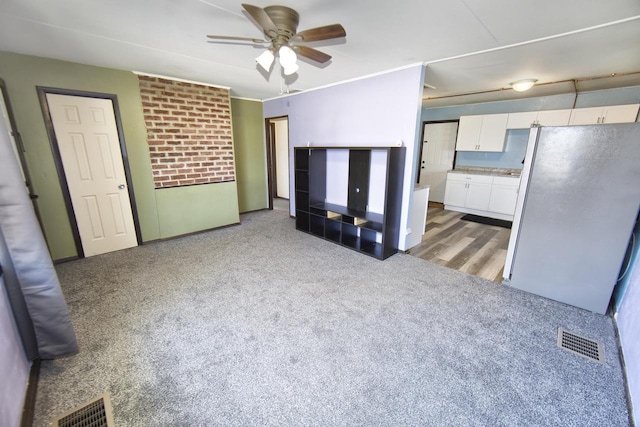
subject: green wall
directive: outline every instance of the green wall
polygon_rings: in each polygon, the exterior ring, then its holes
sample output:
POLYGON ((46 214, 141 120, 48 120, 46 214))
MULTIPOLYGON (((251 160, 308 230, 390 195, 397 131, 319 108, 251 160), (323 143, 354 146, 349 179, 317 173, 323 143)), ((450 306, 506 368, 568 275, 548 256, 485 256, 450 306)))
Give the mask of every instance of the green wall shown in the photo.
POLYGON ((77 256, 75 245, 62 194, 35 86, 42 86, 113 94, 117 95, 136 201, 143 241, 160 238, 155 196, 140 97, 137 79, 134 73, 5 52, 0 52, 0 75, 5 81, 18 128, 24 142, 28 167, 32 178, 45 233, 53 260, 77 256))
POLYGON ((237 182, 238 190, 238 203, 240 213, 268 208, 266 160, 266 147, 264 129, 262 102, 231 98, 232 119, 237 182))
POLYGON ((224 225, 239 223, 237 188, 235 181, 220 183, 169 188, 156 190, 156 195, 158 207, 158 216, 162 238, 172 237, 190 233, 195 231, 211 229, 224 225))
MULTIPOLYGON (((237 187, 235 182, 221 183, 157 190, 154 187, 137 76, 130 72, 4 52, 0 52, 0 77, 6 82, 7 90, 18 128, 25 146, 25 154, 35 193, 39 196, 37 203, 42 217, 43 227, 53 260, 76 257, 77 253, 37 94, 36 86, 40 86, 112 94, 116 95, 119 106, 143 242, 184 234, 239 222, 237 187)), ((247 127, 252 127, 251 123, 262 123, 261 106, 258 121, 247 120, 247 127)))

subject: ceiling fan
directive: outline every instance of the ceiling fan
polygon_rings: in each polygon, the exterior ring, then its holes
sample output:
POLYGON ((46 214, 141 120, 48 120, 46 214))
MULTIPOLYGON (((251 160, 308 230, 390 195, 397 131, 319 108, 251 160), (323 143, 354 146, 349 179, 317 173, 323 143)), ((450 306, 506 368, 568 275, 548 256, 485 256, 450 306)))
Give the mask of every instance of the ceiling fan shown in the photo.
POLYGON ((214 35, 208 35, 208 39, 219 40, 230 40, 245 41, 257 44, 269 44, 266 51, 256 58, 257 63, 268 73, 277 53, 285 75, 294 74, 298 69, 296 54, 307 58, 319 63, 325 63, 331 59, 330 55, 313 48, 298 43, 312 42, 337 38, 345 37, 346 33, 342 25, 336 24, 318 27, 298 32, 299 13, 288 7, 275 5, 263 8, 243 3, 242 6, 261 28, 265 36, 265 40, 256 38, 214 35))

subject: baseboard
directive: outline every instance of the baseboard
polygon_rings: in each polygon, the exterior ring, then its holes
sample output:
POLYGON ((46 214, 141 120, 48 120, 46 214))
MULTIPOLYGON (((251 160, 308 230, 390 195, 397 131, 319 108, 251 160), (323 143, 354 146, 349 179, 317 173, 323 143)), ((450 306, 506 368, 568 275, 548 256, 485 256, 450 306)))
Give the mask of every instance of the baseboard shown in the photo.
POLYGON ((55 260, 53 260, 54 265, 68 262, 73 261, 80 259, 80 257, 78 256, 71 256, 73 257, 68 257, 55 260))
POLYGON ((41 359, 35 359, 32 363, 29 376, 28 384, 25 396, 20 426, 23 427, 32 427, 34 422, 35 408, 40 369, 41 359))
POLYGON ((226 228, 233 227, 241 225, 241 222, 232 223, 216 227, 180 234, 173 236, 163 237, 156 239, 148 240, 143 242, 142 245, 152 244, 167 241, 173 240, 195 235, 206 233, 217 230, 220 230, 226 228))
POLYGON ((617 313, 614 313, 612 317, 616 337, 616 341, 618 349, 619 361, 621 365, 622 369, 624 386, 625 390, 625 395, 627 402, 629 422, 629 426, 637 426, 636 421, 634 417, 633 404, 633 400, 631 396, 629 386, 625 359, 619 332, 617 318, 617 313))
POLYGON ((252 210, 242 211, 239 212, 240 215, 249 213, 265 211, 266 210, 272 210, 274 209, 269 209, 269 207, 264 207, 266 208, 260 208, 252 210))

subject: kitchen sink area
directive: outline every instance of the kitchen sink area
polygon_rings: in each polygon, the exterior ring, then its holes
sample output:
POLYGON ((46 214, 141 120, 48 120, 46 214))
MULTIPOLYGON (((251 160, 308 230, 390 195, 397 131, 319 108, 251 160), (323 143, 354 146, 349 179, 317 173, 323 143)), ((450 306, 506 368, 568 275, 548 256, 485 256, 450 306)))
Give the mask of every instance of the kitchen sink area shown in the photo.
POLYGON ((458 167, 447 173, 444 203, 444 209, 508 221, 512 221, 515 209, 517 196, 520 180, 520 169, 506 168, 458 167))

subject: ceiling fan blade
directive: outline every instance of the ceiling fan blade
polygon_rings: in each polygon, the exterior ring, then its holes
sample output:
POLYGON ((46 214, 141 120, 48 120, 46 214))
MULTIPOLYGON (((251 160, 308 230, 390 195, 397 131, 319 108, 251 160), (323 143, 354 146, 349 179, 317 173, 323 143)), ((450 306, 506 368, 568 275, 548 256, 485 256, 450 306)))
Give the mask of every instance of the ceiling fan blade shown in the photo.
POLYGON ((308 42, 324 40, 335 38, 344 37, 346 36, 346 32, 342 25, 338 24, 332 24, 334 25, 329 25, 310 29, 299 32, 292 37, 292 41, 301 41, 308 42))
POLYGON ((330 60, 331 56, 327 54, 313 48, 306 46, 291 46, 294 51, 299 55, 320 63, 324 63, 330 60))
POLYGON ((244 37, 229 36, 217 35, 207 35, 207 37, 211 39, 226 40, 234 40, 245 41, 249 41, 253 43, 269 43, 269 41, 260 39, 244 37))
POLYGON ((252 5, 243 3, 242 6, 257 23, 261 26, 265 33, 273 32, 276 33, 277 31, 277 27, 269 16, 265 11, 265 10, 257 6, 252 5))

